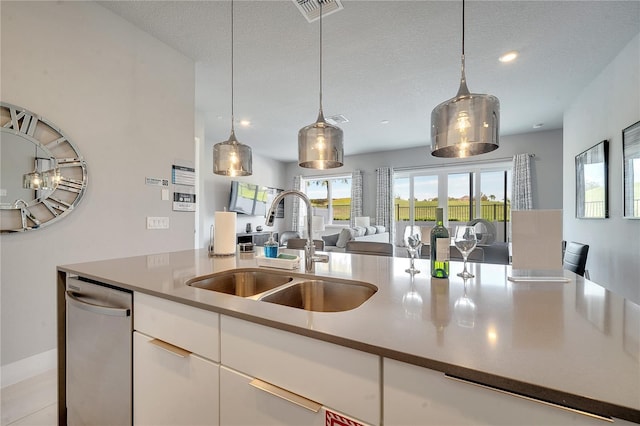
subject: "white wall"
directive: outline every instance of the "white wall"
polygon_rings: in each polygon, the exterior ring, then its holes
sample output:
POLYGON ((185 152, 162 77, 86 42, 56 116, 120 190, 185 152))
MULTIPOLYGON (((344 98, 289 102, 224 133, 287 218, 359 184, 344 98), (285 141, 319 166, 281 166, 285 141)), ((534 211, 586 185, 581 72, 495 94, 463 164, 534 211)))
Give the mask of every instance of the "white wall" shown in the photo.
POLYGON ((89 178, 87 193, 77 209, 59 222, 35 232, 1 235, 1 362, 4 376, 7 366, 56 348, 56 265, 100 259, 187 249, 194 247, 194 212, 173 212, 171 201, 161 201, 160 188, 145 185, 145 176, 170 178, 171 166, 176 160, 194 161, 194 65, 192 61, 93 2, 3 2, 1 10, 1 99, 40 114, 59 126, 76 144, 87 162, 89 178), (146 216, 166 216, 170 218, 170 230, 146 230, 146 216))
POLYGON ((640 220, 623 219, 622 160, 622 130, 640 119, 640 34, 630 42, 590 85, 585 88, 564 114, 564 125, 563 174, 564 188, 563 207, 564 239, 590 244, 587 265, 591 279, 632 300, 640 303, 640 220), (609 203, 610 219, 575 219, 575 156, 586 149, 605 139, 609 140, 609 203))
MULTIPOLYGON (((468 159, 443 159, 430 156, 430 146, 426 143, 429 135, 425 136, 425 147, 347 156, 343 167, 325 171, 300 168, 296 163, 287 163, 287 181, 286 188, 291 188, 294 175, 319 176, 325 174, 351 173, 355 169, 363 170, 363 215, 372 217, 372 224, 375 220, 376 204, 376 168, 386 166, 395 168, 443 165, 454 165, 463 161, 485 160, 511 158, 514 154, 527 153, 535 154, 532 164, 532 176, 534 196, 534 208, 543 209, 558 209, 562 207, 562 130, 551 130, 501 137, 499 148, 493 152, 468 159)), ((348 124, 344 124, 345 145, 349 145, 348 124)), ((291 228, 289 207, 287 207, 287 229, 291 228)))

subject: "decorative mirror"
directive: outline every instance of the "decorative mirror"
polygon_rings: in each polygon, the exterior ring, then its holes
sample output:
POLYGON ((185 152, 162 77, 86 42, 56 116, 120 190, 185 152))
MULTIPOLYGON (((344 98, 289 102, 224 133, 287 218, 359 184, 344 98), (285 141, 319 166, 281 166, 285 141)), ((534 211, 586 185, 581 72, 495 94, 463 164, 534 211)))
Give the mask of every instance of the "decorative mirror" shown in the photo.
POLYGON ((624 179, 624 217, 640 219, 640 120, 634 124, 628 127, 623 130, 623 157, 624 179))
POLYGON ((87 171, 86 164, 74 143, 56 126, 46 119, 20 107, 1 102, 0 110, 0 232, 4 233, 19 232, 35 230, 52 223, 68 215, 80 202, 87 186, 87 171))
POLYGON ((608 141, 604 140, 583 152, 579 154, 575 157, 576 172, 576 218, 609 218, 608 205, 608 141))

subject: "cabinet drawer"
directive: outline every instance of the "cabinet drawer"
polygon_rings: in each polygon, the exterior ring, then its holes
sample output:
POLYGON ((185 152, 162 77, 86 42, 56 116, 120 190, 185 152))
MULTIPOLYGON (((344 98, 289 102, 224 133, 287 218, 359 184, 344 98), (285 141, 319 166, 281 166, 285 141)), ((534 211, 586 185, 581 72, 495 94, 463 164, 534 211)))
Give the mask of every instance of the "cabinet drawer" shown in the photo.
POLYGON ((134 296, 134 329, 214 361, 219 361, 219 314, 142 293, 136 292, 134 296))
POLYGON ((219 420, 219 365, 196 355, 187 353, 176 354, 152 344, 155 339, 134 331, 134 425, 217 425, 219 420))
POLYGON ((222 315, 221 320, 221 363, 250 376, 257 378, 324 405, 348 414, 367 423, 380 424, 380 360, 377 356, 303 336, 229 317, 222 315))
POLYGON ((341 413, 337 413, 323 406, 318 407, 316 412, 295 404, 287 400, 264 391, 251 385, 253 378, 225 367, 220 367, 220 424, 226 426, 243 425, 277 426, 294 425, 298 426, 365 425, 341 413))
POLYGON ((583 425, 606 426, 608 422, 576 412, 519 397, 447 378, 444 373, 384 358, 384 424, 389 426, 408 425, 442 425, 446 424, 467 425, 511 425, 524 424, 569 426, 570 425, 583 425))

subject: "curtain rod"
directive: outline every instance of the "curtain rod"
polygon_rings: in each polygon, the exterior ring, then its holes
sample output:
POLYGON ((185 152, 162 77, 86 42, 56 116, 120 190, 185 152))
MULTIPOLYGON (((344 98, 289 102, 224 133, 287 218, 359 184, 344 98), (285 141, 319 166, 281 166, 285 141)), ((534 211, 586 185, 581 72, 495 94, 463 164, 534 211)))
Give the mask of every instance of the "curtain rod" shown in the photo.
MULTIPOLYGON (((513 160, 513 157, 504 157, 502 158, 489 159, 481 160, 471 160, 460 162, 450 162, 446 163, 429 165, 412 166, 393 168, 393 171, 402 171, 421 170, 440 167, 446 167, 464 165, 468 165, 487 164, 511 161, 513 160)), ((530 158, 535 158, 535 154, 528 154, 530 158)))

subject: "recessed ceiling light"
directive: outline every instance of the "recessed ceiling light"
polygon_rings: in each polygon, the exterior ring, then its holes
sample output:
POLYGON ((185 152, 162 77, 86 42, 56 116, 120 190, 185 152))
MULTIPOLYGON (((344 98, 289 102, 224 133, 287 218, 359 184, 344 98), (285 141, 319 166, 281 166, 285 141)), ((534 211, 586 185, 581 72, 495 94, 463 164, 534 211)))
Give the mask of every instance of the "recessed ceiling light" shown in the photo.
POLYGON ((516 51, 509 51, 499 57, 499 61, 505 63, 511 62, 517 58, 518 56, 518 52, 516 51))
POLYGON ((533 127, 535 129, 542 128, 544 125, 544 123, 536 123, 538 124, 534 124, 533 127))
POLYGON ((384 125, 388 124, 391 122, 388 120, 382 120, 380 123, 384 125))
POLYGON ((242 120, 239 122, 241 126, 246 127, 250 126, 251 122, 248 120, 242 120))

